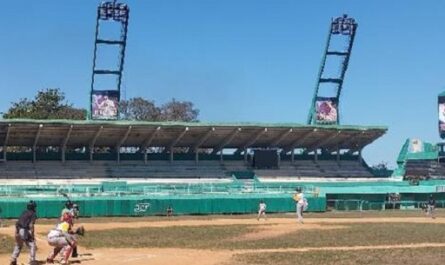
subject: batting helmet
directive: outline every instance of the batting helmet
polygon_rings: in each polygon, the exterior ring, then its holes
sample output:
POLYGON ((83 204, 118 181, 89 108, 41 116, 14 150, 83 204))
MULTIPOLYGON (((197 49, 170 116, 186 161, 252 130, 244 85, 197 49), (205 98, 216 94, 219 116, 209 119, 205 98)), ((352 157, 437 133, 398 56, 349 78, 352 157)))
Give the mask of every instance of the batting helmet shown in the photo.
POLYGON ((27 205, 28 206, 26 206, 28 210, 35 211, 35 209, 37 206, 35 201, 31 200, 30 200, 27 205))

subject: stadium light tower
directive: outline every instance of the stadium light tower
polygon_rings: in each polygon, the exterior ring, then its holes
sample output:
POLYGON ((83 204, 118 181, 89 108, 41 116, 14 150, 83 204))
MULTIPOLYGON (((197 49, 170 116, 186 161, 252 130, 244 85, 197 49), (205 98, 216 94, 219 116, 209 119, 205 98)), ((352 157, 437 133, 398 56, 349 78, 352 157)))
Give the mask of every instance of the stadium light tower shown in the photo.
POLYGON ((123 3, 118 3, 115 1, 103 2, 99 5, 97 10, 96 29, 94 47, 93 63, 91 87, 90 100, 90 119, 119 119, 119 106, 121 86, 125 54, 130 7, 123 3), (118 47, 117 55, 117 66, 112 67, 108 66, 98 68, 98 64, 107 59, 98 51, 107 51, 107 47, 113 47, 118 47), (106 88, 98 86, 99 76, 104 83, 108 81, 106 88), (112 29, 121 31, 117 32, 120 37, 111 37, 106 35, 113 35, 112 29), (102 30, 105 24, 118 27, 110 28, 106 28, 102 30), (115 80, 110 82, 110 78, 115 80))
POLYGON ((358 25, 353 18, 343 15, 343 16, 332 19, 330 27, 327 41, 318 76, 314 94, 312 101, 307 123, 310 124, 339 124, 340 119, 339 110, 339 100, 344 80, 350 57, 356 31, 358 25), (336 73, 327 67, 327 62, 331 66, 332 62, 337 62, 336 73), (346 43, 345 47, 337 47, 336 42, 340 42, 344 45, 346 43), (330 91, 329 95, 326 94, 330 91))

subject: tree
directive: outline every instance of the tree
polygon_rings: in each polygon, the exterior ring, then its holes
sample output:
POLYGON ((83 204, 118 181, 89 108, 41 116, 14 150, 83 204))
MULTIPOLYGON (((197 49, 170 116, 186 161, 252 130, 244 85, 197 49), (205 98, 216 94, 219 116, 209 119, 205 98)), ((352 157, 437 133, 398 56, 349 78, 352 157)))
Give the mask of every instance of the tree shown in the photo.
POLYGON ((122 100, 120 103, 120 118, 127 120, 158 121, 175 121, 196 122, 199 114, 199 110, 195 108, 192 102, 186 101, 177 101, 174 97, 171 101, 164 104, 160 107, 156 106, 155 102, 150 100, 144 99, 140 97, 136 97, 128 100, 122 100))
POLYGON ((178 101, 173 97, 172 101, 165 103, 161 108, 161 121, 175 121, 194 122, 198 121, 199 110, 195 108, 192 102, 186 101, 178 101))
POLYGON ((18 102, 13 102, 11 107, 9 109, 2 117, 6 119, 20 118, 37 119, 63 119, 82 120, 86 119, 86 110, 82 109, 74 108, 72 104, 65 102, 65 96, 63 92, 62 93, 58 87, 54 89, 51 88, 39 91, 33 100, 25 98, 20 99, 18 102))
POLYGON ((120 103, 120 115, 122 119, 129 120, 155 121, 159 121, 161 117, 161 111, 159 107, 156 107, 154 102, 149 100, 144 99, 140 97, 136 97, 128 100, 122 100, 120 103))

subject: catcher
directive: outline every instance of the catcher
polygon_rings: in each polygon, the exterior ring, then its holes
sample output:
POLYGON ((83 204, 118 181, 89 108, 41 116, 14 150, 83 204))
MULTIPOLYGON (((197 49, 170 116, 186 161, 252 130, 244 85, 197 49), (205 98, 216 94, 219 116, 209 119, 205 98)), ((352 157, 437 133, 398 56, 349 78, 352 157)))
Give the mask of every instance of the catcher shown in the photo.
POLYGON ((54 263, 54 260, 58 253, 62 251, 63 252, 63 256, 61 264, 66 265, 64 264, 69 264, 68 261, 71 255, 73 250, 77 245, 77 235, 84 236, 85 230, 83 226, 78 227, 74 232, 72 229, 72 225, 65 220, 57 225, 56 228, 51 230, 48 235, 47 238, 49 245, 54 247, 53 251, 49 255, 46 261, 48 263, 54 263))
MULTIPOLYGON (((60 220, 61 222, 65 221, 69 223, 73 228, 74 224, 74 219, 77 219, 79 215, 79 209, 78 205, 69 200, 65 203, 65 208, 62 210, 60 220)), ((72 257, 74 258, 78 257, 77 247, 74 247, 72 253, 72 257)))

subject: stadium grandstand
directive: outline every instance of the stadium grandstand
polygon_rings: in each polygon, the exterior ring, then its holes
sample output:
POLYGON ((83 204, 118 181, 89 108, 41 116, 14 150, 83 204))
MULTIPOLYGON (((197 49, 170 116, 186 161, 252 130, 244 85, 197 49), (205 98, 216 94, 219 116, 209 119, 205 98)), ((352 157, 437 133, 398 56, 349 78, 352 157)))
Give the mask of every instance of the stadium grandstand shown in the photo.
MULTIPOLYGON (((433 192, 440 208, 445 203, 445 167, 441 163, 443 148, 410 140, 404 145, 397 161, 399 167, 393 173, 369 167, 362 157, 362 150, 388 132, 386 127, 340 125, 340 98, 358 23, 346 14, 332 20, 311 106, 307 124, 285 123, 217 123, 193 122, 156 122, 119 120, 119 105, 130 8, 125 3, 103 2, 98 6, 91 86, 89 120, 42 120, 8 119, 0 120, 0 213, 2 218, 16 218, 29 199, 39 201, 38 216, 43 217, 58 217, 64 201, 68 196, 80 206, 82 216, 122 216, 163 215, 170 206, 176 214, 235 214, 256 212, 259 200, 267 201, 268 212, 288 212, 296 210, 292 195, 297 188, 302 188, 307 195, 309 206, 308 211, 325 211, 331 208, 339 210, 358 210, 396 208, 419 208, 433 192), (97 68, 96 62, 102 59, 98 50, 108 45, 119 45, 118 70, 97 68), (99 34, 99 29, 103 22, 117 23, 120 28, 120 39, 114 39, 99 34), (103 90, 94 79, 106 76, 116 81, 115 90, 103 90), (329 60, 339 60, 338 76, 330 75, 326 65, 329 60), (342 37, 346 43, 346 50, 335 50, 331 45, 331 40, 342 37), (335 90, 335 94, 326 94, 326 86, 335 90)), ((445 99, 443 124, 445 124, 445 99)))
MULTIPOLYGON (((268 124, 238 123, 234 124, 202 123, 110 121, 20 120, 0 120, 0 145, 2 149, 0 167, 0 205, 4 217, 12 217, 18 214, 16 205, 32 197, 49 206, 61 203, 65 199, 59 195, 66 192, 82 206, 84 216, 117 215, 148 215, 163 214, 168 205, 173 205, 177 214, 240 213, 255 212, 259 199, 266 199, 271 212, 284 212, 293 210, 291 195, 297 187, 302 187, 309 194, 310 211, 324 211, 331 206, 337 209, 384 209, 388 201, 388 194, 402 194, 412 207, 418 207, 423 198, 440 187, 442 182, 421 181, 420 186, 396 177, 378 176, 366 163, 361 156, 361 150, 387 132, 386 127, 375 127, 332 125, 268 124)), ((53 217, 58 214, 57 207, 45 207, 46 211, 41 216, 53 217)))

